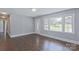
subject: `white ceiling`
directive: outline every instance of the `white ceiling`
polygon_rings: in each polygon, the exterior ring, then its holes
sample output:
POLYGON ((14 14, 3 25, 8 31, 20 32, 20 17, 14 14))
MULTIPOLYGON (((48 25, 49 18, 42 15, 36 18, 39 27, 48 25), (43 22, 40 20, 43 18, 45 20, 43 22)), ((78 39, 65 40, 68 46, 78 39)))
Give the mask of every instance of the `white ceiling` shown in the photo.
POLYGON ((0 11, 7 11, 9 13, 13 14, 22 15, 26 16, 33 17, 44 15, 57 12, 60 11, 69 9, 71 8, 36 8, 37 10, 38 11, 34 12, 33 13, 32 8, 4 8, 6 9, 2 8, 2 10, 0 7, 0 11))

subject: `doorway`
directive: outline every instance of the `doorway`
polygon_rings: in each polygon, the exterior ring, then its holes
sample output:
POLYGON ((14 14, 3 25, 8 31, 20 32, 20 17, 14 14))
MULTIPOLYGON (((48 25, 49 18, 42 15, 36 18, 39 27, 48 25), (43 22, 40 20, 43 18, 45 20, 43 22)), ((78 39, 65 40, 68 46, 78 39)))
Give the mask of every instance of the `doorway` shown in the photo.
POLYGON ((10 34, 10 15, 8 13, 4 12, 0 12, 0 39, 6 39, 6 36, 10 34))

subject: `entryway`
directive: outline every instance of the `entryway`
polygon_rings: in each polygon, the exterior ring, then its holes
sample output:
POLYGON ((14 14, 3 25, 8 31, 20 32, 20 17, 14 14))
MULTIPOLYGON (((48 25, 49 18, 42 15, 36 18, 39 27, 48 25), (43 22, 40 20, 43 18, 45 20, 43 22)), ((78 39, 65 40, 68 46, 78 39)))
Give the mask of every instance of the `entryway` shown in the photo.
POLYGON ((10 15, 6 12, 2 12, 1 10, 0 15, 0 39, 6 39, 6 35, 9 34, 10 34, 10 15))

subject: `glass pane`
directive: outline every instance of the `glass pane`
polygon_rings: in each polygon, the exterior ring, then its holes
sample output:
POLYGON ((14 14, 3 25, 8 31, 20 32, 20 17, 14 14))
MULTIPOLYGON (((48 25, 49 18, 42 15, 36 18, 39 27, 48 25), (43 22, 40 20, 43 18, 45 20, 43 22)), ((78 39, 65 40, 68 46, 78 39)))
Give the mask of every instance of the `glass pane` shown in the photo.
POLYGON ((72 20, 73 22, 72 16, 66 16, 65 19, 65 32, 72 32, 72 28, 73 30, 72 25, 72 20))
POLYGON ((72 32, 72 25, 70 24, 65 24, 65 32, 72 32))
POLYGON ((44 30, 48 30, 48 25, 44 25, 44 30))
POLYGON ((44 30, 48 30, 48 19, 44 19, 44 30))
POLYGON ((50 25, 50 30, 53 31, 62 31, 62 17, 57 18, 51 19, 53 20, 49 22, 51 22, 50 25))

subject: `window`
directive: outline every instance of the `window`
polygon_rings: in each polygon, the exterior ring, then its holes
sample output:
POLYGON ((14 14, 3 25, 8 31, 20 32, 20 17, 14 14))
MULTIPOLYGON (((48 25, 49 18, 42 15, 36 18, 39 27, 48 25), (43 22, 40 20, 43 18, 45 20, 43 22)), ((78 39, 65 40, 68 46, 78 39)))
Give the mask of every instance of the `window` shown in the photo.
POLYGON ((65 27, 64 25, 65 29, 64 27, 65 30, 63 31, 68 32, 73 32, 73 17, 71 16, 65 16, 65 27))
POLYGON ((50 21, 49 19, 49 25, 50 31, 62 31, 62 17, 58 17, 54 18, 53 17, 50 21))
POLYGON ((48 19, 44 19, 44 30, 53 31, 61 32, 65 32, 72 33, 73 31, 73 15, 64 15, 66 16, 57 17, 53 17, 48 19))

